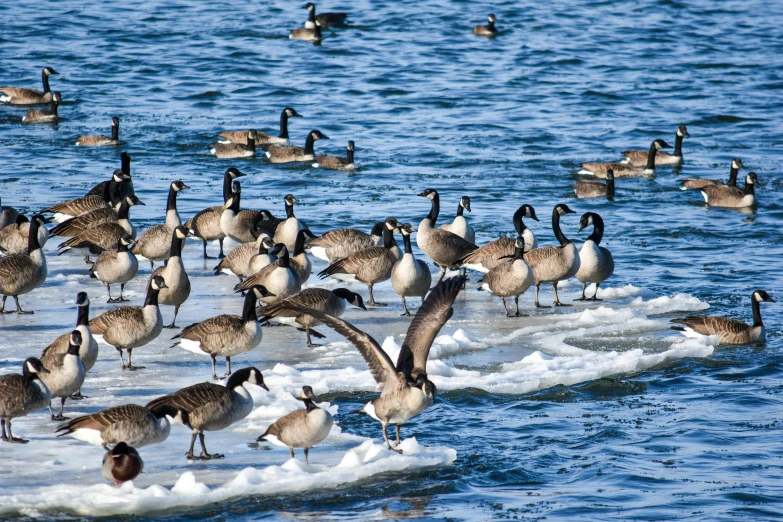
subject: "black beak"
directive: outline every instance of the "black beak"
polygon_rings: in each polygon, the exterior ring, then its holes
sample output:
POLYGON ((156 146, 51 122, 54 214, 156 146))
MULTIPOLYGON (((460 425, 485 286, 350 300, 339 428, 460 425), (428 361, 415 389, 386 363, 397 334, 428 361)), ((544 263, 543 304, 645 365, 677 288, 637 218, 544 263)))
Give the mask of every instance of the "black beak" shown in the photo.
POLYGON ((420 192, 422 193, 417 194, 417 196, 423 197, 427 197, 426 196, 425 192, 420 192))

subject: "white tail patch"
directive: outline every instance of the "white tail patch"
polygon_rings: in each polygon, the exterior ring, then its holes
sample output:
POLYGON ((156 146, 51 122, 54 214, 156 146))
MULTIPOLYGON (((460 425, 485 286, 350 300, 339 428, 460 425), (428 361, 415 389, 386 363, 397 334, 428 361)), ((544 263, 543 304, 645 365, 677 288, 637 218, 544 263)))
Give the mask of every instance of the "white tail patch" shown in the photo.
POLYGON ((0 102, 4 103, 8 103, 11 101, 11 97, 5 94, 1 94, 0 97, 0 102))
POLYGON ((210 152, 212 155, 216 155, 216 148, 212 148, 211 150, 210 148, 210 152))
POLYGON ((595 174, 591 171, 584 169, 580 169, 578 172, 578 174, 589 175, 593 175, 595 174))
POLYGON ((217 143, 222 144, 228 144, 233 143, 229 140, 225 140, 221 139, 220 141, 219 139, 217 143))
POLYGON ((193 353, 201 355, 207 355, 201 348, 200 344, 201 345, 200 341, 197 341, 185 339, 179 339, 179 346, 184 349, 193 353))
POLYGON ((100 431, 93 429, 81 428, 76 430, 69 435, 72 437, 87 443, 97 446, 102 446, 104 443, 100 431))
POLYGON ((326 252, 326 248, 319 246, 315 246, 310 248, 310 253, 317 258, 328 262, 330 261, 328 257, 326 252))
POLYGON ((271 158, 272 156, 272 154, 270 152, 266 151, 265 150, 265 154, 267 158, 271 158))
POLYGON ((270 434, 265 436, 265 440, 277 446, 286 447, 288 446, 277 438, 279 437, 270 434))
POLYGON ((488 273, 490 269, 488 269, 481 264, 475 263, 468 263, 470 264, 466 264, 462 265, 462 267, 468 269, 484 273, 488 273))
POLYGON ((320 167, 319 162, 318 164, 317 162, 312 164, 312 168, 318 168, 320 167))
POLYGON ((109 345, 109 343, 105 341, 103 335, 101 334, 93 334, 93 336, 96 341, 97 342, 109 345))
POLYGON ((707 201, 708 203, 709 199, 708 195, 705 191, 701 191, 701 193, 706 203, 707 201))
POLYGON ((372 402, 366 404, 362 410, 374 419, 380 421, 378 422, 382 422, 376 414, 374 406, 372 402))

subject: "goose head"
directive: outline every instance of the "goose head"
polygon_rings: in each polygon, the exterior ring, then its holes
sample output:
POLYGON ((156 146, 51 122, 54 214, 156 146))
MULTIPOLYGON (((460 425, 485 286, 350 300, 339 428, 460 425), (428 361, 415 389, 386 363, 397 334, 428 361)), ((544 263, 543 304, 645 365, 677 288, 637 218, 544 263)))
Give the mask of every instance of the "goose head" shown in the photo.
POLYGON ((609 168, 606 173, 606 179, 610 180, 614 180, 614 173, 613 169, 609 168))
POLYGON ((756 302, 777 302, 772 298, 770 297, 766 291, 762 290, 758 290, 753 293, 753 300, 756 302))
POLYGON ((364 305, 363 298, 357 293, 351 291, 345 288, 337 288, 332 292, 337 296, 343 299, 354 306, 355 306, 364 310, 367 310, 366 306, 364 305))
POLYGON ((254 140, 258 139, 257 138, 257 131, 255 130, 250 130, 248 133, 248 138, 254 140))
POLYGON ((565 204, 559 204, 555 206, 555 212, 561 216, 567 214, 573 214, 577 212, 571 209, 565 204))
POLYGON ((300 395, 296 398, 303 401, 308 400, 315 402, 316 401, 316 397, 311 387, 309 386, 303 386, 300 395))
POLYGON ((246 174, 242 172, 238 169, 234 167, 231 167, 226 170, 225 174, 229 176, 232 179, 236 179, 236 178, 245 176, 246 174))
POLYGON ((25 223, 29 223, 29 219, 25 216, 23 214, 19 214, 16 219, 15 222, 16 225, 19 226, 25 223))
POLYGON ((433 200, 437 198, 438 194, 437 190, 431 188, 427 188, 422 192, 418 194, 418 196, 427 198, 428 199, 433 200))
POLYGON ((524 239, 522 236, 518 236, 515 241, 515 249, 520 249, 523 253, 525 244, 524 239))
POLYGON ((319 130, 312 130, 309 134, 310 137, 315 141, 323 139, 330 139, 329 137, 325 135, 319 130))
POLYGON ((190 236, 190 232, 186 227, 182 226, 177 226, 174 231, 174 234, 177 238, 181 240, 186 238, 190 236))
POLYGON ((312 11, 315 9, 315 5, 313 3, 309 2, 302 6, 303 9, 309 10, 307 11, 312 11))
POLYGON ((347 150, 352 151, 356 150, 355 149, 354 141, 349 141, 347 145, 347 150))
POLYGON ((747 175, 745 179, 745 183, 751 185, 755 185, 758 181, 757 174, 754 172, 752 172, 747 175))
POLYGON ((119 238, 118 242, 118 246, 120 245, 129 246, 134 242, 132 236, 129 234, 125 233, 119 238))
POLYGON ((153 277, 150 283, 151 288, 157 291, 161 290, 162 289, 168 288, 168 287, 165 282, 164 278, 158 275, 153 277))
POLYGON ((116 183, 121 183, 121 182, 130 180, 130 176, 123 171, 119 169, 113 172, 113 181, 116 183))
POLYGON ((427 373, 418 374, 414 382, 414 386, 421 389, 426 395, 434 400, 436 393, 436 386, 428 378, 427 373))
POLYGON ((409 223, 404 223, 398 227, 398 229, 402 235, 410 235, 414 233, 418 230, 409 223))
POLYGON ((112 118, 111 125, 112 127, 116 127, 119 126, 120 121, 119 117, 116 116, 112 118))
POLYGON ((145 206, 145 203, 144 203, 138 199, 135 195, 127 196, 125 200, 129 207, 132 206, 140 205, 145 206))
POLYGON ((581 217, 579 226, 577 232, 581 232, 585 228, 594 224, 594 218, 595 214, 591 212, 586 212, 581 217))
POLYGON ((245 383, 253 384, 262 387, 264 390, 269 391, 268 387, 265 385, 263 376, 257 368, 251 366, 237 371, 230 376, 226 384, 227 388, 232 389, 245 383))
POLYGON ((70 335, 69 341, 69 345, 67 353, 70 355, 79 355, 79 348, 82 342, 82 336, 80 330, 73 330, 70 335))
POLYGON ((88 296, 86 292, 79 292, 77 295, 76 305, 79 307, 89 306, 90 302, 88 296))
POLYGON ((26 359, 23 365, 23 376, 29 379, 34 378, 39 374, 46 374, 51 373, 47 370, 39 359, 34 357, 29 357, 31 358, 26 359))
POLYGON ((734 169, 742 169, 745 167, 744 166, 741 159, 739 158, 733 158, 732 161, 731 167, 734 169))
POLYGON ((488 21, 490 24, 494 24, 496 21, 496 16, 493 14, 489 14, 488 17, 488 21))
POLYGON ((58 104, 62 102, 62 98, 60 92, 54 92, 53 95, 52 101, 56 104, 58 104))
POLYGON ((292 194, 287 194, 284 198, 284 199, 286 206, 292 206, 296 203, 300 203, 300 200, 296 199, 292 194))
POLYGON ((678 128, 676 135, 679 136, 690 137, 690 136, 685 125, 681 124, 678 128))
POLYGON ((261 285, 253 285, 252 289, 258 300, 265 297, 275 297, 275 294, 271 293, 265 286, 261 285))
POLYGON ((288 107, 286 107, 283 111, 287 117, 302 117, 302 115, 298 113, 295 109, 288 107))
POLYGON ((269 251, 274 248, 275 244, 273 240, 267 235, 266 237, 262 238, 261 245, 269 251))
POLYGON ((460 206, 469 212, 471 212, 470 203, 470 197, 468 196, 462 196, 460 200, 460 206))
POLYGON ((175 180, 177 181, 172 182, 171 187, 174 191, 178 192, 184 190, 189 189, 190 187, 180 180, 175 180))
POLYGON ((523 215, 525 218, 529 218, 534 220, 539 221, 539 220, 536 215, 534 208, 530 205, 526 204, 522 206, 523 210, 523 215))
POLYGON ((661 139, 658 139, 654 140, 653 145, 656 150, 658 150, 666 148, 671 148, 671 146, 664 141, 666 140, 661 139))
POLYGON ((40 214, 37 214, 33 216, 31 221, 33 221, 37 222, 40 228, 44 228, 47 223, 51 222, 51 220, 40 214))
POLYGON ((398 221, 394 217, 390 217, 385 220, 385 225, 388 230, 393 231, 398 228, 400 227, 400 225, 398 221))
POLYGON ((45 67, 43 70, 43 74, 48 77, 49 76, 54 75, 58 75, 59 73, 52 68, 50 67, 45 67))

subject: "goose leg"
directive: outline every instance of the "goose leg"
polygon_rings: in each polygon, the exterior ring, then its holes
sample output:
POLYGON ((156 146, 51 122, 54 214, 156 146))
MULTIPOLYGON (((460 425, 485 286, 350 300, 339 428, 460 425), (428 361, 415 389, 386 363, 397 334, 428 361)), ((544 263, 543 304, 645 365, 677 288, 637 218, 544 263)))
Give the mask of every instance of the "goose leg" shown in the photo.
POLYGON ((5 443, 6 442, 8 441, 8 437, 6 433, 6 429, 5 425, 6 423, 5 418, 1 418, 3 419, 0 419, 0 428, 2 432, 2 439, 5 443))
POLYGON ((211 259, 211 258, 207 253, 207 241, 204 239, 202 239, 203 245, 203 255, 204 259, 211 259))
POLYGON ((293 459, 295 458, 294 448, 293 447, 289 447, 290 454, 290 458, 293 459))
POLYGON ((226 257, 224 253, 223 246, 223 239, 219 239, 219 243, 220 249, 219 253, 218 258, 222 259, 222 258, 226 257))
POLYGON ((540 283, 538 282, 536 283, 535 300, 535 304, 536 308, 551 308, 548 306, 544 306, 540 304, 539 299, 539 293, 540 283))
POLYGON ((164 328, 171 329, 177 328, 175 322, 176 322, 176 318, 179 310, 180 305, 175 305, 174 314, 174 316, 171 324, 164 326, 164 328))
POLYGON ((396 426, 395 424, 396 432, 396 446, 399 446, 401 442, 400 430, 400 426, 398 423, 396 426))
POLYGON ((379 303, 374 300, 373 291, 373 285, 371 282, 369 285, 368 283, 368 287, 370 298, 368 304, 372 306, 376 306, 381 307, 387 305, 384 303, 379 303))
POLYGON ((446 274, 446 270, 445 267, 439 265, 440 270, 441 270, 438 281, 437 280, 436 286, 443 280, 446 274))
POLYGON ((126 369, 131 370, 129 371, 134 371, 145 368, 144 366, 133 366, 131 361, 132 353, 132 349, 128 349, 128 363, 126 367, 126 369))
MULTIPOLYGON (((311 328, 307 327, 306 326, 305 330, 307 338, 307 346, 310 347, 317 347, 322 345, 315 343, 313 343, 311 338, 312 336, 312 332, 311 328)), ((321 336, 322 339, 325 336, 321 336)), ((318 334, 318 332, 315 333, 318 334)))
POLYGON ((402 450, 397 449, 392 447, 387 434, 388 421, 382 421, 382 425, 383 437, 385 442, 388 449, 402 454, 402 450))
POLYGON ((85 399, 89 397, 82 394, 80 389, 76 393, 72 394, 69 398, 72 400, 81 400, 85 399))
POLYGON ((154 272, 154 262, 153 260, 149 260, 151 269, 151 272, 154 272))
POLYGON ((122 283, 121 286, 121 291, 119 299, 119 302, 124 302, 129 300, 124 299, 123 295, 125 283, 122 283))
POLYGON ((226 359, 227 368, 226 373, 224 376, 224 377, 228 377, 231 373, 231 358, 227 356, 226 359))
POLYGON ((212 379, 214 380, 218 380, 218 378, 216 374, 216 357, 215 355, 211 355, 212 369, 212 379))
POLYGON ((60 411, 58 415, 54 415, 52 408, 51 402, 50 400, 49 408, 51 416, 51 420, 56 421, 68 420, 67 419, 67 418, 63 416, 65 397, 61 397, 61 406, 60 411))
POLYGON ((519 295, 515 296, 516 313, 515 316, 518 317, 527 317, 527 314, 520 313, 519 308, 519 295))
POLYGON ((400 315, 403 316, 411 316, 411 314, 407 308, 407 305, 406 300, 404 296, 402 296, 402 301, 404 309, 404 313, 400 315))
POLYGON ((582 294, 580 298, 574 299, 574 301, 583 301, 587 300, 585 295, 586 285, 588 283, 584 282, 582 284, 582 294))
POLYGON ((554 302, 554 306, 559 307, 569 307, 573 305, 568 304, 564 304, 560 302, 557 291, 557 286, 558 282, 557 281, 553 281, 552 283, 555 300, 554 302))
POLYGON ((197 436, 198 435, 194 432, 192 435, 191 442, 189 450, 186 454, 186 458, 189 459, 197 459, 194 454, 193 452, 195 443, 197 436))
POLYGON ((308 458, 309 448, 305 448, 304 450, 305 460, 305 464, 309 464, 309 462, 308 458))
POLYGON ((21 309, 19 302, 18 296, 14 296, 14 298, 16 305, 16 311, 18 315, 29 315, 34 314, 34 311, 25 311, 21 309))
POLYGON ((198 434, 202 450, 201 459, 217 459, 225 457, 223 454, 209 454, 207 451, 204 440, 204 436, 203 432, 198 434))
POLYGON ((126 365, 124 361, 122 350, 123 349, 116 349, 118 350, 121 362, 121 367, 123 370, 126 369, 126 365))
POLYGON ((112 298, 110 284, 106 284, 107 287, 109 298, 107 302, 108 303, 112 303, 117 302, 117 299, 112 298))
POLYGON ((511 317, 513 315, 508 312, 507 305, 505 299, 505 297, 501 297, 504 308, 505 313, 507 317, 511 317))
POLYGON ((599 288, 600 283, 598 283, 597 282, 596 287, 594 294, 589 300, 592 301, 602 301, 602 299, 598 299, 597 296, 598 286, 599 288))
POLYGON ((11 418, 6 421, 7 426, 8 438, 3 440, 12 443, 25 444, 29 442, 29 440, 20 438, 13 437, 11 429, 11 418))
POLYGON ((9 314, 14 312, 11 311, 6 311, 5 308, 5 304, 7 299, 7 295, 4 295, 2 301, 2 305, 0 308, 0 313, 5 314, 9 314))

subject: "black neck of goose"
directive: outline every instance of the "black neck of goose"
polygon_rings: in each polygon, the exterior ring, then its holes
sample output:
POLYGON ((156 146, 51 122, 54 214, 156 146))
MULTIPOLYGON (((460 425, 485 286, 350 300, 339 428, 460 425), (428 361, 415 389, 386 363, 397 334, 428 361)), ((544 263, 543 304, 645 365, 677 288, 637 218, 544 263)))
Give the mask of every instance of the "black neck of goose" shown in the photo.
POLYGON ((607 178, 607 196, 614 196, 615 194, 615 182, 614 178, 607 178))
POLYGON ((408 234, 403 234, 404 252, 407 254, 412 254, 411 241, 410 235, 408 234))
POLYGON ((525 212, 524 207, 520 207, 514 214, 513 219, 513 225, 519 236, 522 236, 526 228, 525 224, 523 222, 523 216, 525 212))
POLYGON ((305 406, 308 413, 318 408, 313 402, 311 399, 307 398, 305 399, 301 399, 303 402, 305 406))
POLYGON ((121 170, 130 177, 131 173, 130 167, 131 161, 130 157, 126 154, 125 154, 121 156, 121 170))
POLYGON ((393 236, 393 230, 391 230, 386 226, 384 226, 383 238, 384 240, 384 246, 386 249, 390 249, 396 246, 396 242, 393 236))
POLYGON ((243 306, 242 319, 244 322, 257 321, 256 304, 257 298, 255 292, 256 291, 252 288, 247 291, 244 302, 243 306))
POLYGON ((50 92, 50 87, 49 83, 48 76, 44 70, 42 73, 43 93, 45 94, 50 92))
POLYGON ((604 223, 601 217, 596 214, 592 214, 593 224, 593 231, 587 239, 593 241, 596 245, 600 244, 603 235, 604 229, 604 223))
MULTIPOLYGON (((305 154, 312 155, 314 154, 314 145, 315 137, 313 133, 309 133, 306 139, 305 146, 305 154)), ((318 26, 316 24, 316 31, 318 30, 318 26)))
POLYGON ((261 255, 268 255, 268 248, 264 245, 263 240, 262 242, 258 244, 258 254, 261 255))
POLYGON ((286 248, 284 254, 278 256, 278 261, 280 261, 280 266, 284 268, 288 268, 290 265, 290 255, 287 249, 286 248))
POLYGON ((463 216, 463 214, 464 210, 462 204, 461 206, 461 202, 459 205, 458 203, 458 209, 456 215, 459 216, 463 216))
POLYGON ((294 257, 304 254, 305 250, 304 247, 306 239, 305 234, 300 232, 297 235, 295 242, 293 254, 294 257))
POLYGON ((354 163, 354 150, 349 148, 347 150, 347 160, 349 164, 350 164, 354 163))
POLYGON ((429 213, 426 217, 430 219, 431 225, 434 229, 437 219, 439 215, 439 194, 436 193, 431 201, 431 209, 429 213))
POLYGON ((253 138, 250 132, 248 132, 246 145, 247 143, 247 148, 252 151, 255 151, 256 145, 255 138, 253 138))
POLYGON ((230 390, 243 385, 247 380, 249 376, 246 368, 236 372, 231 375, 228 379, 225 386, 230 390))
POLYGON ((40 249, 41 247, 38 240, 38 232, 40 225, 38 219, 33 219, 30 223, 28 239, 28 255, 29 255, 36 250, 40 249))
POLYGON ((229 173, 225 173, 223 183, 223 199, 225 204, 232 195, 232 183, 233 181, 232 177, 229 173))
POLYGON ((308 21, 313 23, 315 26, 315 10, 314 8, 310 10, 309 9, 308 21))
POLYGON ((727 185, 728 186, 737 187, 738 168, 736 168, 732 161, 732 165, 730 171, 730 176, 727 185))
POLYGON ((114 141, 118 141, 119 133, 119 125, 112 125, 112 129, 111 138, 114 141))
POLYGON ((166 210, 168 211, 172 210, 176 211, 177 209, 176 202, 178 190, 177 192, 172 184, 169 191, 167 202, 167 206, 166 210))
POLYGON ((755 327, 763 326, 763 324, 760 312, 760 303, 753 296, 752 298, 753 325, 755 327))
POLYGON ((54 98, 51 103, 51 111, 52 115, 57 116, 58 114, 58 103, 54 98))
POLYGON ((293 218, 295 217, 294 212, 294 204, 287 201, 285 202, 285 206, 286 214, 287 218, 293 218))
POLYGON ((515 245, 515 253, 513 258, 514 260, 523 259, 524 251, 524 246, 520 247, 520 246, 515 245))
POLYGON ((322 36, 321 29, 320 25, 314 21, 314 27, 313 32, 314 30, 314 35, 319 39, 321 39, 322 36))
POLYGON ((681 135, 678 131, 675 139, 675 143, 673 155, 676 156, 681 156, 682 154, 682 145, 684 137, 684 135, 681 135))
POLYGON ((158 307, 158 298, 160 290, 154 288, 152 284, 150 284, 147 293, 144 304, 144 306, 153 306, 158 307))
POLYGON ((228 208, 234 212, 234 213, 238 213, 240 209, 241 196, 241 192, 232 192, 230 197, 231 199, 231 204, 228 208))
POLYGON ((288 119, 287 111, 284 110, 281 114, 280 119, 280 127, 279 138, 284 139, 288 139, 289 137, 287 125, 288 119))
POLYGON ((118 247, 117 251, 121 253, 128 252, 129 250, 129 245, 126 244, 121 241, 118 243, 118 247))
POLYGON ((750 183, 746 181, 744 188, 744 195, 754 195, 755 193, 754 183, 750 183))
POLYGON ((105 194, 103 198, 113 206, 113 207, 122 202, 123 198, 121 189, 128 181, 123 180, 123 181, 116 182, 112 176, 112 180, 107 184, 108 194, 108 199, 105 194))
POLYGON ((114 179, 114 175, 110 180, 104 184, 102 198, 106 202, 112 202, 113 196, 115 192, 115 187, 117 184, 114 179))
POLYGON ((88 326, 89 322, 89 305, 78 306, 77 319, 76 326, 88 326))
POLYGON ((118 220, 125 219, 129 219, 129 213, 130 205, 129 205, 127 200, 123 200, 121 203, 117 213, 118 219, 118 220))
POLYGON ((182 252, 185 241, 185 238, 181 238, 175 233, 173 233, 172 238, 170 252, 170 257, 181 257, 182 252))
POLYGON ((494 32, 495 28, 495 22, 493 21, 488 21, 488 25, 487 26, 489 30, 494 32))
POLYGON ((560 227, 560 216, 559 212, 555 209, 552 216, 552 225, 553 231, 561 246, 562 247, 566 246, 570 242, 563 233, 560 227))
POLYGON ((645 168, 647 170, 654 170, 655 166, 655 159, 657 151, 654 141, 650 147, 648 153, 647 162, 645 168))

